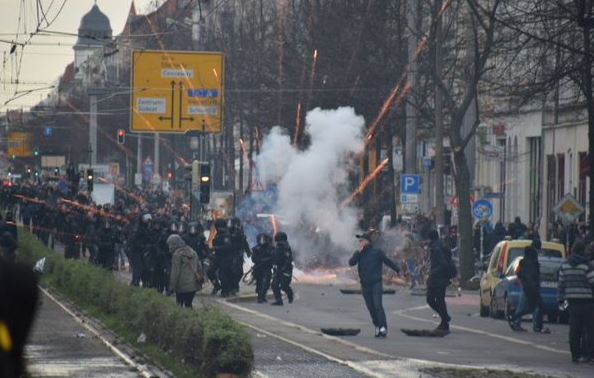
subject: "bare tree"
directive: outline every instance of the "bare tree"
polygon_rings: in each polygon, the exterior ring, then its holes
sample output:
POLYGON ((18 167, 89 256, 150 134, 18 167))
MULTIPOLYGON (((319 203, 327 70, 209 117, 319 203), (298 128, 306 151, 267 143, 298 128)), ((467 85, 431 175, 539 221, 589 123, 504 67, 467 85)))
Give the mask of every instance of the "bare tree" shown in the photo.
POLYGON ((490 68, 487 63, 493 58, 494 49, 500 41, 496 32, 496 20, 501 0, 463 0, 459 1, 445 1, 443 7, 438 11, 434 5, 429 40, 435 39, 437 19, 443 16, 443 40, 447 47, 444 51, 444 66, 438 73, 434 64, 431 68, 432 78, 442 95, 447 113, 447 124, 446 133, 449 138, 453 156, 454 166, 453 172, 457 196, 459 200, 460 272, 462 282, 466 283, 474 274, 474 256, 472 247, 473 235, 471 207, 470 201, 472 190, 471 174, 466 150, 479 123, 477 98, 479 85, 481 84, 490 68), (469 117, 473 112, 475 117, 469 117))

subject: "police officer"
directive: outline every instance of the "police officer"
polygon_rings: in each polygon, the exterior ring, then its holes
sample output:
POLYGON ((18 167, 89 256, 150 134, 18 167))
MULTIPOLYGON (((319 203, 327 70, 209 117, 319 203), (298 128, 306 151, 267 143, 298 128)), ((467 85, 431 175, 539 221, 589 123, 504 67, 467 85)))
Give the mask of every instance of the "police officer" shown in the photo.
POLYGON ((112 231, 111 224, 109 220, 104 220, 103 227, 99 230, 97 240, 97 256, 96 261, 97 265, 109 270, 113 269, 113 263, 114 253, 116 241, 116 236, 112 231))
POLYGON ((204 234, 204 230, 202 226, 199 222, 191 222, 188 226, 188 231, 185 235, 184 240, 188 246, 190 246, 197 254, 202 264, 208 255, 208 248, 204 234))
POLYGON ((244 232, 243 231, 239 218, 236 217, 229 220, 228 227, 231 239, 233 254, 231 265, 232 266, 231 279, 231 295, 236 295, 239 291, 239 285, 243 275, 244 252, 249 258, 251 255, 251 251, 244 232))
POLYGON ((65 221, 63 240, 65 246, 65 250, 64 254, 66 259, 80 259, 80 248, 79 244, 81 239, 80 230, 73 214, 68 214, 65 221))
POLYGON ((256 282, 256 292, 258 296, 258 303, 266 303, 266 295, 270 286, 272 271, 274 260, 274 249, 272 245, 272 239, 268 234, 262 233, 257 236, 257 245, 253 248, 253 252, 251 258, 254 264, 252 271, 252 275, 256 282))
POLYGON ((145 243, 149 240, 150 231, 149 226, 152 219, 152 215, 147 213, 142 215, 137 224, 132 231, 131 242, 128 251, 128 257, 132 271, 132 279, 131 284, 135 286, 139 286, 144 268, 143 265, 143 255, 145 247, 145 243))
POLYGON ((214 295, 221 289, 221 296, 228 296, 230 293, 230 288, 231 266, 232 258, 231 239, 227 227, 227 221, 220 219, 215 222, 215 228, 216 234, 212 242, 213 248, 213 252, 210 259, 211 261, 207 274, 209 279, 213 285, 213 290, 211 294, 214 295))
POLYGON ((281 290, 286 293, 289 303, 292 303, 294 298, 294 294, 290 284, 292 279, 293 263, 292 251, 288 241, 286 233, 282 232, 278 232, 274 237, 275 244, 274 253, 274 261, 273 272, 272 289, 276 300, 271 305, 283 306, 281 290))

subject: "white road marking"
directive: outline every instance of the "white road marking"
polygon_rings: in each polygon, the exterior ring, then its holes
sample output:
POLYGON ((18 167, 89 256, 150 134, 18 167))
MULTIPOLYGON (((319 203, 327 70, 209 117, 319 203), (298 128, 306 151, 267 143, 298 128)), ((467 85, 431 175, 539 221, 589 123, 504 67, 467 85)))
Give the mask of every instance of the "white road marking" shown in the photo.
POLYGON ((350 342, 338 337, 324 334, 320 331, 316 331, 295 323, 289 322, 269 315, 255 310, 253 310, 234 304, 219 298, 218 302, 238 310, 270 320, 277 322, 288 327, 295 328, 307 333, 323 337, 353 348, 358 351, 371 354, 385 358, 398 358, 395 356, 387 354, 350 342))
MULTIPOLYGON (((454 368, 477 369, 477 366, 447 363, 411 358, 404 358, 386 354, 342 339, 337 337, 326 335, 322 333, 294 323, 288 322, 261 312, 243 307, 229 302, 220 298, 217 302, 252 315, 276 322, 286 326, 298 329, 306 333, 313 334, 332 340, 360 351, 389 359, 387 360, 371 360, 353 361, 343 360, 303 344, 260 328, 245 322, 237 321, 240 323, 261 333, 278 339, 307 351, 318 355, 331 361, 344 365, 371 377, 412 377, 416 378, 420 376, 419 369, 425 367, 433 367, 437 366, 454 368)), ((528 369, 520 366, 499 364, 501 365, 483 365, 479 368, 485 369, 502 370, 512 370, 518 372, 534 373, 534 368, 528 369)), ((546 371, 549 375, 558 376, 563 376, 558 373, 550 371, 546 371)), ((414 309, 422 309, 430 307, 426 305, 414 309)), ((406 309, 400 311, 407 311, 412 309, 406 309)), ((415 318, 411 318, 415 320, 422 320, 415 318)))
POLYGON ((134 361, 126 354, 111 343, 104 337, 94 328, 90 326, 90 325, 55 298, 55 297, 46 290, 43 287, 39 286, 40 290, 49 298, 54 302, 72 317, 86 329, 94 335, 114 353, 129 365, 136 369, 143 376, 147 378, 155 377, 153 376, 155 375, 144 366, 139 364, 134 361))
MULTIPOLYGON (((512 343, 531 346, 538 349, 561 354, 570 355, 569 351, 554 348, 534 343, 533 342, 516 338, 497 334, 485 331, 462 326, 450 325, 450 328, 456 329, 503 340, 512 343)), ((434 324, 438 325, 438 322, 431 320, 405 314, 405 312, 426 309, 430 307, 427 305, 393 311, 393 313, 399 316, 416 321, 434 324)))

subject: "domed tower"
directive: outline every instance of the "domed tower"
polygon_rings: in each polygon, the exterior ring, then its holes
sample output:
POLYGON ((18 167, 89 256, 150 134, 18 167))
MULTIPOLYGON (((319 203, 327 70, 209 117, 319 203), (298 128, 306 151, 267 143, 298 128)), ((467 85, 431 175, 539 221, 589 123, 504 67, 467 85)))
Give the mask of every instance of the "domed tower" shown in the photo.
POLYGON ((89 57, 97 50, 102 48, 107 44, 111 42, 112 36, 112 31, 109 19, 99 8, 96 3, 91 10, 83 16, 78 31, 78 39, 73 48, 75 52, 75 58, 74 67, 78 77, 81 73, 81 67, 89 57))

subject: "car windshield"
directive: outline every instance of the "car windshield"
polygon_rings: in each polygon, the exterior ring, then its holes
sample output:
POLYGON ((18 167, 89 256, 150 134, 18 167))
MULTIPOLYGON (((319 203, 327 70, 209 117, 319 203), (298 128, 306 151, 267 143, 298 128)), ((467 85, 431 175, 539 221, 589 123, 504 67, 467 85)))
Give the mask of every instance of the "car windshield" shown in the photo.
MULTIPOLYGON (((540 277, 541 281, 557 281, 558 277, 558 272, 563 260, 559 258, 553 258, 539 257, 540 271, 540 277)), ((505 274, 507 276, 515 276, 517 267, 519 263, 523 258, 523 256, 520 256, 512 261, 505 274)))
MULTIPOLYGON (((540 250, 539 257, 559 258, 563 258, 561 251, 557 250, 544 248, 540 250)), ((520 257, 524 255, 524 248, 512 248, 509 250, 509 254, 508 261, 511 262, 518 257, 520 257)))

